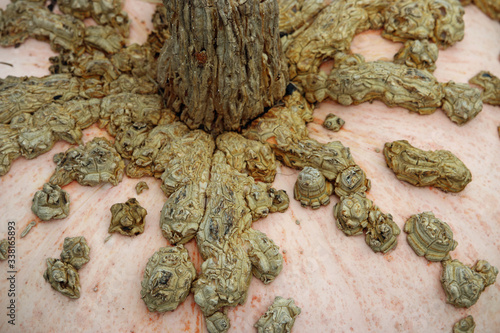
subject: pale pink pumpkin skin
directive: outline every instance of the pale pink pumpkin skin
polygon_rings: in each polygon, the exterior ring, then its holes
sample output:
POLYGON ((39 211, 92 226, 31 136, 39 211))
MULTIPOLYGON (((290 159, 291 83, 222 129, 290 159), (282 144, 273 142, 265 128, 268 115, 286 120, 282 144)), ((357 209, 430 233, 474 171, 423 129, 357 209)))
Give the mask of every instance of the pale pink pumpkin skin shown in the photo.
MULTIPOLYGON (((32 331, 36 332, 80 330, 102 332, 106 331, 135 332, 205 332, 204 319, 192 295, 173 312, 160 314, 149 312, 140 297, 141 281, 148 258, 159 248, 168 244, 159 229, 159 216, 165 197, 160 188, 160 180, 144 177, 150 188, 137 197, 135 186, 139 180, 126 178, 117 186, 83 187, 74 182, 64 188, 71 197, 70 216, 65 219, 37 224, 26 237, 16 241, 16 302, 17 308, 16 327, 9 325, 3 311, 0 318, 0 332, 32 331), (42 277, 48 257, 59 257, 65 237, 84 236, 91 248, 91 261, 80 270, 81 299, 71 300, 54 291, 42 277), (134 237, 115 235, 105 243, 112 204, 125 201, 135 196, 148 211, 144 234, 134 237)), ((469 309, 457 309, 445 302, 445 296, 440 283, 441 265, 416 256, 406 242, 405 234, 400 234, 397 249, 385 255, 373 254, 362 236, 346 237, 335 225, 332 206, 339 200, 333 196, 330 204, 317 210, 305 209, 292 199, 288 211, 254 223, 254 227, 266 233, 284 252, 284 268, 276 280, 267 286, 254 278, 245 304, 229 311, 232 332, 252 332, 254 324, 277 296, 292 297, 302 310, 294 326, 294 332, 448 332, 460 318, 473 314, 478 331, 492 332, 500 326, 500 283, 487 288, 477 303, 469 309)), ((459 245, 450 256, 472 266, 478 259, 483 259, 500 268, 500 210, 498 189, 500 184, 500 139, 496 128, 500 125, 500 108, 486 105, 476 118, 461 128, 455 125, 439 110, 427 117, 399 108, 389 108, 379 102, 344 107, 332 102, 325 102, 318 107, 309 128, 312 137, 322 142, 338 140, 350 148, 355 160, 366 172, 373 184, 368 196, 385 212, 391 213, 401 229, 410 215, 431 210, 439 218, 449 224, 459 245), (459 194, 448 194, 436 189, 414 187, 398 180, 386 165, 382 152, 384 142, 405 139, 424 150, 448 149, 465 163, 472 173, 473 181, 459 194), (320 126, 328 113, 335 113, 347 122, 337 134, 320 126)), ((488 70, 500 77, 500 25, 470 5, 465 14, 466 33, 463 41, 439 53, 435 75, 441 81, 465 82, 481 70, 488 70)), ((57 143, 51 151, 30 161, 21 158, 13 163, 11 171, 0 179, 0 238, 7 237, 7 221, 16 221, 17 235, 33 220, 38 220, 30 210, 32 197, 49 178, 55 167, 51 156, 68 148, 67 143, 57 143)), ((42 76, 48 74, 49 56, 53 55, 48 44, 30 39, 18 48, 0 49, 0 62, 12 63, 14 67, 0 65, 0 77, 28 75, 42 76)), ((369 31, 357 36, 352 45, 353 52, 362 53, 368 61, 392 58, 401 45, 380 38, 380 32, 369 31)), ((154 6, 144 2, 131 0, 124 2, 132 23, 131 41, 143 42, 151 28, 150 19, 154 6)), ((282 167, 273 187, 285 189, 291 198, 298 171, 282 167)), ((0 291, 2 308, 8 305, 7 262, 0 262, 0 291)), ((186 245, 198 271, 202 262, 192 240, 186 245)), ((110 136, 93 126, 83 132, 85 143, 96 135, 110 136)), ((8 1, 0 0, 0 7, 5 8, 8 1)))

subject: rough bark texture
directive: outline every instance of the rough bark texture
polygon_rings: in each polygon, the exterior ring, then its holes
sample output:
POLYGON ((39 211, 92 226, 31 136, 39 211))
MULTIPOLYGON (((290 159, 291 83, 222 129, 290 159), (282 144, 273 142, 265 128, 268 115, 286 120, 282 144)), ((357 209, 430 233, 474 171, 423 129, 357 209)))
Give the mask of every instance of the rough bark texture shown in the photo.
MULTIPOLYGON (((373 187, 364 199, 374 199, 383 211, 394 212, 394 222, 401 227, 409 216, 428 208, 449 223, 461 245, 451 254, 467 264, 474 264, 473 259, 483 257, 499 267, 498 244, 500 230, 497 225, 500 208, 497 204, 500 178, 500 142, 497 131, 500 120, 498 109, 489 105, 468 125, 458 128, 440 112, 426 117, 389 108, 378 102, 346 107, 328 101, 315 108, 313 122, 304 127, 311 137, 321 143, 338 140, 351 149, 352 156, 372 179, 373 187), (440 191, 416 187, 398 180, 385 164, 380 150, 385 142, 406 138, 417 146, 435 150, 444 147, 458 153, 475 178, 462 193, 445 195, 440 191), (346 119, 346 126, 336 134, 325 130, 320 124, 329 112, 346 119)), ((161 181, 150 177, 143 179, 151 187, 137 198, 148 210, 147 220, 154 223, 146 227, 144 234, 134 239, 114 234, 105 244, 109 224, 96 222, 109 221, 111 205, 135 196, 134 187, 138 180, 125 177, 117 187, 105 184, 93 188, 80 186, 74 182, 63 188, 71 195, 71 212, 67 219, 37 224, 24 239, 16 241, 17 286, 23 286, 17 296, 17 327, 22 323, 24 331, 124 331, 131 330, 185 332, 206 331, 201 310, 190 296, 174 312, 150 313, 140 294, 142 278, 149 256, 168 243, 157 228, 164 195, 159 187, 161 181), (45 257, 60 258, 63 237, 84 235, 92 247, 92 260, 81 269, 82 295, 79 300, 66 299, 42 280, 41 274, 46 268, 45 257)), ((304 312, 296 320, 292 332, 329 332, 334 322, 336 331, 368 332, 377 330, 434 332, 437 327, 451 330, 453 323, 465 315, 453 306, 444 304, 445 297, 437 284, 441 268, 439 264, 426 264, 425 259, 417 257, 407 244, 400 244, 394 253, 374 258, 369 248, 360 244, 361 237, 347 237, 333 225, 332 207, 339 199, 331 198, 332 203, 317 210, 299 208, 301 204, 291 199, 290 209, 283 214, 273 214, 254 225, 277 243, 283 256, 283 269, 274 282, 268 285, 252 280, 246 303, 228 311, 233 331, 248 332, 277 295, 293 297, 304 312), (407 300, 426 306, 407 307, 407 300), (308 288, 296 288, 306 281, 308 288)), ((490 20, 475 6, 466 7, 464 41, 439 55, 437 81, 464 82, 485 68, 500 77, 499 47, 500 27, 497 21, 490 20)), ((52 151, 33 160, 17 159, 8 174, 0 178, 0 213, 7 221, 16 221, 16 236, 35 217, 28 208, 33 195, 48 180, 54 169, 51 155, 68 150, 69 143, 59 142, 52 151)), ((0 51, 0 61, 13 63, 14 67, 0 65, 0 76, 46 75, 50 46, 31 40, 19 47, 0 51)), ((500 325, 500 288, 486 288, 483 296, 469 311, 484 332, 495 332, 500 325)), ((399 46, 380 38, 380 31, 368 31, 352 42, 352 52, 364 54, 369 61, 392 58, 399 46)), ((126 5, 132 19, 131 42, 143 43, 147 33, 140 20, 148 23, 154 8, 141 1, 127 1, 126 5)), ((292 194, 294 182, 299 171, 278 166, 275 186, 292 194)), ((200 271, 201 260, 194 241, 185 245, 195 266, 200 271)), ((82 134, 85 143, 95 136, 110 136, 93 125, 82 134)), ((223 313, 217 312, 210 318, 218 329, 226 324, 223 313)), ((0 294, 7 295, 11 284, 5 278, 0 283, 0 294)), ((65 103, 98 101, 99 115, 101 98, 84 99, 76 98, 65 103)), ((120 102, 130 115, 134 109, 123 96, 120 102)), ((11 325, 0 319, 0 332, 9 332, 11 325)), ((141 56, 136 56, 137 65, 151 65, 141 56)), ((104 57, 114 67, 116 55, 104 57)), ((143 128, 130 122, 135 131, 143 128)), ((130 125, 119 120, 124 130, 130 125)), ((136 70, 127 70, 132 79, 136 70)), ((102 82, 110 87, 114 80, 102 82)), ((113 108, 118 116, 120 107, 113 108)))
POLYGON ((279 12, 276 0, 250 0, 240 4, 232 0, 164 0, 167 13, 171 36, 164 44, 158 64, 159 83, 163 88, 167 106, 175 110, 190 128, 201 127, 216 134, 226 130, 236 130, 262 113, 266 107, 270 107, 284 95, 288 79, 286 65, 283 59, 279 37, 279 12))

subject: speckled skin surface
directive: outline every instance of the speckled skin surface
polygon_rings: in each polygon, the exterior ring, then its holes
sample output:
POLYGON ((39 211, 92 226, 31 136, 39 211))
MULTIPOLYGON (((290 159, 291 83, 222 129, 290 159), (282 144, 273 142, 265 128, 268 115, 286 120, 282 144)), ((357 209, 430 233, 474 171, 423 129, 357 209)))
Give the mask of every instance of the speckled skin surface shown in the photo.
MULTIPOLYGON (((52 150, 30 161, 20 158, 13 163, 11 171, 0 179, 0 238, 7 237, 7 221, 16 221, 16 296, 17 314, 15 327, 9 325, 3 311, 0 317, 0 332, 35 332, 80 330, 101 332, 122 331, 206 332, 204 318, 192 295, 174 312, 159 314, 149 312, 140 297, 141 281, 148 258, 167 243, 158 226, 160 211, 165 199, 158 179, 144 178, 150 189, 140 195, 140 202, 148 211, 145 233, 133 238, 113 236, 105 244, 110 217, 109 206, 135 196, 136 179, 125 178, 117 187, 106 184, 91 188, 72 183, 63 187, 71 196, 70 216, 62 220, 38 223, 24 239, 19 238, 20 232, 35 218, 30 209, 32 196, 49 179, 55 167, 51 156, 67 149, 69 144, 57 143, 52 150), (53 290, 43 279, 46 258, 60 256, 64 237, 84 236, 92 249, 90 261, 80 270, 81 296, 79 300, 70 300, 53 290)), ((335 225, 332 206, 339 200, 333 195, 330 204, 315 211, 304 209, 293 199, 286 214, 271 214, 268 218, 254 223, 253 227, 266 233, 284 252, 284 268, 274 282, 265 286, 256 279, 251 283, 247 302, 228 313, 231 324, 230 332, 254 332, 253 326, 276 296, 293 297, 302 311, 294 326, 294 332, 449 332, 455 322, 469 314, 474 316, 477 331, 493 332, 500 327, 500 283, 490 286, 471 309, 457 309, 448 304, 440 283, 441 266, 416 256, 403 240, 395 250, 385 255, 375 254, 366 246, 364 237, 346 237, 335 225)), ((379 102, 346 107, 327 101, 314 110, 314 122, 308 125, 312 137, 321 142, 339 140, 350 149, 354 159, 373 181, 368 196, 384 211, 392 214, 396 223, 402 228, 408 217, 419 212, 431 210, 449 223, 459 244, 452 257, 472 266, 478 259, 485 259, 495 266, 500 267, 500 241, 498 191, 500 180, 500 141, 497 130, 500 123, 500 108, 485 104, 479 116, 463 127, 456 126, 441 111, 425 117, 402 109, 390 108, 379 102), (398 180, 386 165, 382 151, 384 143, 404 138, 425 150, 449 149, 471 169, 473 179, 463 192, 452 194, 429 188, 418 188, 398 180), (325 130, 321 124, 328 113, 334 113, 347 122, 336 134, 325 130)), ((464 83, 481 70, 488 70, 500 77, 499 53, 500 25, 472 6, 467 6, 465 17, 465 40, 439 53, 435 74, 440 82, 451 80, 464 83)), ((14 68, 0 64, 0 77, 11 75, 48 75, 48 57, 52 55, 48 44, 30 40, 18 48, 0 49, 0 62, 12 63, 14 68)), ((392 58, 402 45, 383 40, 378 32, 369 31, 355 38, 351 49, 364 55, 367 61, 392 58)), ((140 1, 127 1, 124 8, 130 13, 132 41, 145 41, 153 6, 140 1)), ((290 196, 299 171, 281 167, 273 187, 285 189, 290 196)), ((7 294, 7 262, 0 262, 0 295, 7 294)), ((186 246, 198 272, 201 264, 195 242, 191 241, 186 246)), ((93 126, 84 131, 83 141, 88 142, 96 134, 110 136, 93 126)), ((1 297, 0 306, 7 306, 8 297, 1 297)), ((0 6, 5 9, 6 1, 0 0, 0 6)))

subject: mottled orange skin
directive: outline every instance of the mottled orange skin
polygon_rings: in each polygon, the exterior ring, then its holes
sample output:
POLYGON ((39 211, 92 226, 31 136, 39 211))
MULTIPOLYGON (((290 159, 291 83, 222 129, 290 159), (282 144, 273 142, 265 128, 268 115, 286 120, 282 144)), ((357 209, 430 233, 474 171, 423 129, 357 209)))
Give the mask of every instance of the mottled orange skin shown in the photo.
MULTIPOLYGON (((264 232, 284 251, 284 268, 274 282, 265 286, 256 279, 252 281, 246 303, 230 311, 231 332, 252 331, 255 323, 277 296, 292 297, 302 310, 294 325, 294 332, 448 332, 461 317, 473 315, 479 331, 494 332, 500 325, 500 288, 498 283, 487 289, 477 303, 468 310, 457 309, 448 304, 439 281, 441 266, 418 257, 403 240, 393 252, 386 255, 374 254, 361 236, 347 237, 336 227, 332 211, 338 199, 332 196, 330 205, 314 211, 303 208, 293 199, 286 214, 274 214, 254 224, 254 228, 264 232)), ((143 178, 151 188, 140 195, 140 202, 148 211, 145 232, 136 238, 113 236, 105 244, 110 217, 109 206, 136 196, 134 187, 138 180, 125 177, 117 187, 106 184, 91 188, 72 183, 64 187, 71 197, 70 215, 67 219, 37 224, 26 237, 16 242, 17 296, 18 311, 15 328, 1 314, 0 332, 81 330, 107 332, 206 332, 204 319, 191 294, 173 313, 149 313, 140 295, 141 281, 148 258, 167 243, 158 226, 160 211, 165 200, 158 178, 143 178), (90 261, 79 271, 82 290, 80 300, 70 300, 53 290, 43 279, 46 258, 60 256, 64 237, 85 236, 92 250, 90 261)), ((431 210, 449 223, 459 244, 452 256, 471 266, 479 258, 488 260, 494 266, 500 267, 500 241, 498 191, 500 180, 500 141, 497 130, 500 123, 500 109, 486 104, 477 118, 459 128, 440 111, 425 117, 402 109, 388 108, 380 102, 347 107, 326 101, 315 110, 314 121, 308 127, 312 137, 322 142, 339 140, 350 149, 355 160, 371 179, 372 187, 367 195, 384 211, 392 214, 396 223, 402 228, 407 218, 418 212, 431 210), (384 143, 405 138, 425 150, 449 149, 470 168, 473 179, 464 191, 454 195, 430 188, 418 188, 398 180, 386 165, 382 151, 384 143), (346 121, 344 128, 335 134, 320 126, 328 113, 334 113, 346 121)), ((464 83, 481 70, 488 70, 500 77, 499 53, 500 25, 472 6, 467 6, 465 17, 465 40, 439 53, 435 74, 440 82, 451 80, 464 83)), ((16 221, 17 236, 35 217, 30 210, 32 196, 49 179, 54 170, 53 155, 67 149, 70 145, 59 142, 51 151, 32 160, 17 159, 8 174, 0 178, 0 239, 7 234, 7 221, 16 221)), ((0 65, 0 77, 11 75, 48 75, 50 48, 46 43, 30 40, 18 48, 0 49, 0 62, 12 63, 14 67, 0 65)), ((369 31, 355 38, 351 49, 364 55, 367 61, 392 58, 401 45, 383 40, 379 32, 369 31)), ((131 41, 144 41, 151 27, 149 23, 154 7, 142 1, 126 1, 125 8, 131 15, 131 41)), ((299 171, 281 167, 273 186, 291 193, 299 171)), ((88 143, 94 135, 108 135, 94 126, 84 131, 83 141, 88 143)), ((187 247, 197 269, 202 261, 192 240, 187 247)), ((6 278, 0 280, 0 295, 6 295, 8 288, 6 278)), ((8 297, 1 297, 0 306, 7 306, 8 297)), ((0 271, 6 272, 6 262, 0 262, 0 271)), ((0 7, 5 8, 7 0, 0 0, 0 7)))

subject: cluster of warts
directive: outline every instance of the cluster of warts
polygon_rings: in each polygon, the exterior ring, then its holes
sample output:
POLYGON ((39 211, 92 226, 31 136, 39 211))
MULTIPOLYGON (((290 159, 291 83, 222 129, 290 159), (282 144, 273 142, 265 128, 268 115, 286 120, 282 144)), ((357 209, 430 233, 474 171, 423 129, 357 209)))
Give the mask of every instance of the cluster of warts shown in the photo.
MULTIPOLYGON (((347 106, 378 99, 390 106, 399 106, 427 115, 440 107, 456 123, 463 124, 474 118, 482 109, 482 102, 493 103, 498 84, 490 74, 481 73, 470 82, 485 88, 484 92, 465 84, 438 82, 432 74, 439 50, 463 39, 463 8, 457 0, 393 1, 342 0, 330 4, 326 1, 280 0, 279 29, 281 39, 274 47, 285 55, 288 68, 278 61, 261 70, 274 80, 265 101, 258 103, 258 113, 270 108, 264 115, 244 116, 250 102, 244 107, 229 105, 220 113, 241 112, 240 124, 228 123, 216 113, 210 120, 192 113, 203 105, 185 99, 181 92, 191 96, 195 88, 171 86, 177 73, 168 66, 172 60, 167 51, 176 44, 171 37, 175 27, 167 22, 170 14, 163 6, 158 7, 153 17, 154 30, 145 44, 124 46, 128 33, 128 19, 118 0, 64 1, 57 3, 64 15, 55 14, 40 1, 21 1, 12 2, 0 15, 0 46, 14 46, 31 37, 46 40, 59 55, 50 59, 52 75, 42 77, 0 78, 0 176, 7 173, 13 160, 21 156, 31 159, 50 150, 57 140, 79 145, 53 157, 57 167, 49 182, 35 196, 32 210, 43 220, 67 217, 69 199, 62 187, 74 180, 90 187, 105 181, 117 186, 125 173, 130 177, 154 176, 162 180, 162 188, 167 198, 162 210, 160 225, 163 234, 174 247, 161 249, 151 257, 145 271, 141 294, 150 311, 172 311, 192 291, 206 318, 209 332, 226 332, 230 325, 223 308, 244 303, 252 274, 265 283, 271 283, 283 268, 283 259, 276 244, 264 234, 251 228, 253 222, 274 212, 282 212, 288 208, 288 194, 271 186, 276 174, 276 158, 286 166, 303 170, 294 195, 305 206, 327 204, 332 191, 341 198, 334 210, 337 226, 348 236, 366 233, 366 243, 376 252, 387 252, 395 247, 400 230, 390 214, 383 213, 366 195, 371 185, 363 170, 354 162, 348 149, 338 141, 322 144, 309 137, 306 124, 312 120, 313 103, 329 98, 347 106), (350 53, 350 44, 354 35, 368 29, 383 29, 382 37, 405 43, 392 62, 365 62, 362 56, 350 53), (115 137, 114 143, 99 137, 83 145, 82 130, 97 122, 115 137), (195 238, 204 261, 197 277, 183 244, 195 238), (328 76, 318 70, 326 59, 334 59, 334 68, 328 76), (219 134, 228 129, 238 129, 248 123, 240 133, 228 132, 215 137, 197 127, 219 134), (287 78, 295 84, 295 90, 283 97, 287 78), (86 28, 82 20, 91 16, 99 25, 86 28)), ((78 269, 82 266, 64 259, 50 259, 45 277, 55 289, 70 297, 79 297, 78 269)), ((109 228, 128 234, 140 233, 145 211, 130 201, 111 209, 117 217, 109 228), (129 224, 131 218, 140 225, 129 224)), ((439 154, 429 163, 432 170, 438 169, 433 181, 446 191, 460 191, 470 180, 470 174, 450 175, 439 170, 443 163, 462 163, 439 154)), ((386 149, 386 159, 400 165, 407 180, 421 186, 429 184, 412 165, 407 151, 391 157, 386 149)), ((299 310, 290 300, 279 299, 269 312, 287 313, 293 319, 282 322, 281 329, 289 331, 299 310)), ((445 261, 443 277, 454 300, 458 298, 454 285, 462 267, 452 261, 445 261)), ((196 71, 204 72, 212 62, 210 50, 201 49, 190 53, 196 71)), ((494 268, 480 260, 470 275, 479 274, 484 286, 493 283, 494 268)), ((433 254, 434 248, 427 244, 422 250, 425 255, 448 258, 448 254, 433 254)), ((343 122, 332 117, 325 127, 341 127, 343 122)), ((274 8, 274 1, 262 1, 261 8, 274 8)), ((452 243, 444 247, 449 251, 457 245, 452 243)), ((256 325, 264 327, 267 319, 263 319, 256 325)), ((264 83, 250 80, 257 87, 264 83)), ((466 306, 476 301, 461 301, 466 306)))
POLYGON ((44 279, 57 291, 70 298, 80 298, 80 280, 78 270, 90 260, 89 255, 90 249, 84 237, 80 235, 80 237, 65 238, 61 255, 61 259, 49 258, 46 260, 47 268, 43 275, 44 279))

